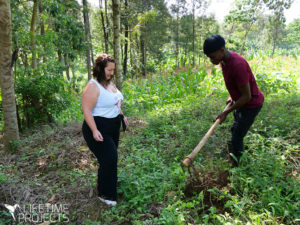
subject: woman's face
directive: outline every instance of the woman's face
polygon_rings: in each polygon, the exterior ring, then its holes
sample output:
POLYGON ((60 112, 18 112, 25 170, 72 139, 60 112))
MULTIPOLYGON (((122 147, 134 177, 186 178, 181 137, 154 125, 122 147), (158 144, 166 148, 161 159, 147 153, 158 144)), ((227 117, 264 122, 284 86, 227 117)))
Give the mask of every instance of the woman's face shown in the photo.
POLYGON ((105 76, 107 81, 111 80, 114 74, 115 67, 115 63, 111 62, 108 62, 107 65, 104 70, 105 70, 105 76))

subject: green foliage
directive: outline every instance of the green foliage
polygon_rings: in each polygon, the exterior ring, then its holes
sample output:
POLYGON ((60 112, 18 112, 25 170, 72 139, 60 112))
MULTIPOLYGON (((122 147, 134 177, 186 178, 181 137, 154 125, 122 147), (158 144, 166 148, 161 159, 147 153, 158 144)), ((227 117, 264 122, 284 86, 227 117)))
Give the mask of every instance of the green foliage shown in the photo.
MULTIPOLYGON (((81 81, 82 77, 78 78, 75 73, 76 67, 81 67, 80 62, 76 61, 80 58, 85 49, 81 7, 79 3, 73 0, 59 1, 50 0, 40 1, 38 17, 37 23, 35 27, 35 45, 38 65, 36 69, 32 70, 31 62, 32 56, 30 27, 31 23, 32 9, 32 2, 13 0, 11 2, 12 20, 13 24, 12 29, 13 49, 19 48, 18 58, 14 69, 18 120, 20 128, 23 129, 38 123, 51 122, 55 120, 60 120, 59 116, 65 112, 63 122, 69 121, 72 119, 81 119, 80 111, 78 106, 79 102, 73 97, 79 93, 78 83, 81 81), (70 67, 73 73, 73 77, 67 76, 69 82, 65 82, 64 71, 69 70, 70 67), (66 113, 69 113, 68 117, 66 113)), ((2 114, 0 110, 0 130, 2 127, 2 114)))
POLYGON ((135 106, 139 106, 137 110, 147 110, 173 103, 177 103, 189 98, 193 95, 197 96, 201 96, 212 93, 206 91, 210 89, 207 86, 213 87, 212 86, 214 82, 219 83, 220 73, 216 73, 214 77, 209 77, 206 79, 207 75, 206 71, 204 67, 200 67, 200 68, 194 71, 190 70, 186 72, 182 71, 178 73, 172 73, 168 75, 153 76, 151 79, 135 80, 129 80, 124 83, 124 95, 129 99, 125 101, 126 107, 129 110, 136 108, 135 106))
POLYGON ((296 19, 290 23, 287 28, 287 32, 288 32, 286 37, 286 41, 293 46, 298 47, 299 47, 300 43, 300 19, 296 19))
POLYGON ((61 111, 65 109, 69 106, 73 99, 73 91, 70 84, 66 83, 63 77, 52 75, 45 67, 45 71, 35 71, 31 74, 19 74, 18 78, 16 81, 16 86, 15 90, 17 96, 18 112, 22 125, 32 126, 33 124, 47 122, 52 122, 55 116, 61 113, 61 111))
POLYGON ((5 209, 6 210, 0 210, 0 223, 3 224, 8 224, 13 222, 13 219, 9 211, 5 209))
POLYGON ((295 171, 296 167, 295 160, 299 147, 297 141, 299 129, 295 123, 299 123, 299 118, 297 118, 297 113, 299 116, 299 96, 295 95, 288 95, 288 97, 273 97, 272 102, 266 104, 261 112, 263 115, 256 124, 256 126, 250 134, 247 142, 249 149, 248 154, 244 155, 242 161, 242 166, 232 171, 233 194, 234 192, 237 198, 231 200, 226 203, 226 207, 230 208, 235 212, 256 212, 269 215, 274 218, 279 217, 287 224, 299 217, 297 202, 299 198, 299 184, 296 177, 295 171), (264 118, 271 118, 267 120, 264 118))
MULTIPOLYGON (((119 176, 120 186, 119 193, 129 205, 128 210, 136 210, 139 212, 145 212, 153 202, 162 202, 164 199, 164 194, 170 192, 174 187, 174 183, 180 184, 184 177, 178 164, 174 162, 168 165, 162 157, 161 161, 158 157, 160 149, 157 149, 157 146, 140 146, 140 150, 138 148, 140 144, 136 145, 127 146, 130 150, 129 154, 126 158, 126 165, 120 173, 119 176), (135 193, 141 193, 138 195, 135 193)), ((138 139, 135 143, 140 142, 138 139)), ((155 141, 153 138, 150 140, 155 141)))
POLYGON ((289 77, 284 78, 280 72, 275 73, 271 73, 267 74, 262 73, 256 74, 257 83, 258 83, 260 88, 262 92, 266 94, 266 95, 272 93, 282 93, 293 91, 296 87, 296 82, 294 74, 289 77))
POLYGON ((299 66, 298 68, 299 63, 298 59, 289 58, 287 61, 285 57, 279 57, 272 59, 266 57, 266 56, 262 56, 255 59, 249 63, 255 76, 259 87, 263 92, 266 95, 274 93, 281 93, 283 94, 289 92, 294 92, 297 88, 297 82, 299 71, 299 66))
POLYGON ((237 203, 233 201, 227 201, 226 206, 238 214, 241 212, 250 210, 260 212, 258 213, 270 212, 273 217, 278 216, 287 222, 297 218, 298 214, 297 199, 299 199, 299 186, 289 170, 294 167, 286 161, 287 156, 295 155, 296 153, 292 146, 277 138, 270 138, 265 140, 257 134, 253 136, 256 140, 251 140, 252 146, 262 146, 259 148, 252 148, 254 154, 250 157, 245 156, 242 160, 246 160, 245 165, 233 171, 232 181, 233 185, 233 192, 238 193, 243 193, 243 195, 238 197, 239 199, 237 203), (238 207, 231 207, 236 203, 238 207))
POLYGON ((242 23, 253 23, 255 22, 257 18, 256 18, 259 11, 258 10, 261 6, 261 2, 256 0, 245 0, 243 1, 235 1, 234 9, 229 12, 229 15, 226 16, 226 22, 229 23, 239 22, 242 23))
POLYGON ((8 177, 3 173, 2 172, 2 167, 0 164, 0 185, 1 185, 5 184, 8 179, 8 177))
MULTIPOLYGON (((293 1, 271 0, 258 1, 256 0, 239 0, 234 2, 234 7, 226 17, 223 32, 225 37, 228 41, 228 48, 244 54, 244 50, 248 51, 251 50, 258 51, 262 50, 271 52, 268 55, 274 56, 276 50, 279 48, 287 50, 288 55, 292 55, 295 49, 291 46, 295 46, 288 41, 294 38, 293 37, 297 36, 297 29, 293 29, 293 27, 286 28, 284 10, 290 8, 293 1), (264 11, 268 8, 272 15, 267 15, 264 11), (259 36, 258 35, 266 38, 256 38, 259 36), (291 33, 288 36, 287 33, 291 33)), ((297 44, 296 49, 299 49, 297 44)))
POLYGON ((55 38, 52 38, 51 41, 58 49, 61 53, 67 54, 73 59, 77 58, 77 54, 85 49, 84 40, 84 30, 83 25, 79 18, 79 16, 81 13, 79 4, 75 1, 67 1, 59 3, 56 1, 50 1, 50 5, 46 5, 46 10, 50 15, 54 17, 54 22, 55 38))

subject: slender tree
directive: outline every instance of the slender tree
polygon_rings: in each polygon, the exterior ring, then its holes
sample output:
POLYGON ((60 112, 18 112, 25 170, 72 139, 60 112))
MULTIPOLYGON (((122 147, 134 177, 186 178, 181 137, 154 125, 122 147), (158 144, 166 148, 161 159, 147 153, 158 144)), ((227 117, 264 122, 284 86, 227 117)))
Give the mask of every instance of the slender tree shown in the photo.
POLYGON ((121 58, 120 39, 120 0, 113 0, 113 16, 114 44, 114 56, 116 63, 115 71, 116 83, 118 89, 121 90, 122 90, 122 83, 121 64, 121 58))
POLYGON ((179 67, 179 59, 180 41, 180 17, 186 13, 186 7, 185 9, 186 0, 176 0, 175 4, 173 4, 171 5, 171 9, 172 13, 174 13, 176 18, 175 23, 175 39, 174 37, 175 45, 175 53, 177 68, 179 67))
POLYGON ((192 44, 192 50, 193 54, 192 61, 192 65, 195 66, 195 9, 196 5, 195 0, 193 0, 192 3, 192 18, 193 16, 192 21, 193 21, 192 30, 192 34, 193 32, 192 37, 193 39, 192 44))
POLYGON ((236 1, 235 6, 234 4, 234 9, 230 11, 229 15, 226 16, 226 22, 230 24, 232 24, 232 28, 238 24, 242 24, 242 32, 244 33, 242 39, 242 44, 240 48, 240 54, 243 55, 247 38, 253 26, 256 22, 258 20, 258 16, 263 2, 262 0, 245 0, 241 1, 236 1))
POLYGON ((278 42, 280 38, 280 29, 284 27, 285 20, 284 11, 286 9, 290 8, 293 1, 294 0, 265 0, 265 2, 268 8, 273 12, 273 16, 271 17, 270 18, 270 28, 271 32, 270 33, 272 34, 270 39, 272 40, 272 57, 274 56, 275 50, 277 46, 278 42))
POLYGON ((146 51, 147 47, 147 41, 146 36, 147 38, 147 34, 146 23, 145 26, 142 26, 140 34, 140 53, 141 53, 140 57, 141 65, 141 72, 144 77, 146 76, 147 72, 147 55, 146 51))
POLYGON ((88 11, 87 0, 82 0, 83 6, 83 14, 85 29, 85 37, 87 50, 86 51, 86 55, 87 59, 86 59, 88 74, 88 78, 90 81, 91 77, 91 59, 90 38, 89 22, 88 15, 88 11))
POLYGON ((37 16, 38 10, 39 0, 34 0, 33 10, 31 24, 30 30, 31 42, 32 60, 32 68, 35 69, 37 65, 36 61, 36 51, 35 34, 35 25, 37 20, 37 16))
POLYGON ((64 59, 66 70, 66 75, 68 80, 70 80, 70 74, 69 70, 70 66, 68 60, 68 54, 64 54, 64 59))
POLYGON ((92 38, 90 24, 89 20, 89 16, 87 13, 87 19, 89 34, 89 40, 90 48, 90 52, 92 63, 94 62, 93 49, 92 38))
MULTIPOLYGON (((105 47, 105 53, 108 53, 108 36, 107 23, 105 21, 105 17, 104 12, 107 11, 103 9, 103 4, 102 0, 99 0, 100 13, 102 26, 103 32, 104 41, 105 47)), ((106 4, 104 4, 104 7, 106 7, 106 4)))
POLYGON ((12 70, 12 28, 11 19, 10 0, 0 0, 0 50, 0 80, 1 86, 2 100, 4 120, 4 140, 5 148, 8 149, 10 141, 19 139, 19 133, 17 120, 16 107, 14 88, 14 84, 12 70))
MULTIPOLYGON (((40 25, 40 34, 44 36, 45 36, 45 28, 43 16, 43 12, 44 8, 43 5, 43 1, 41 1, 39 5, 39 9, 40 25)), ((44 53, 43 56, 43 62, 46 62, 46 57, 44 53)))
POLYGON ((113 45, 112 43, 109 39, 110 36, 111 38, 111 29, 110 24, 109 20, 110 21, 108 13, 108 6, 107 1, 109 0, 104 0, 105 12, 106 23, 107 39, 108 42, 112 49, 113 45))
MULTIPOLYGON (((128 46, 129 30, 128 19, 126 14, 125 16, 125 21, 124 26, 125 32, 124 30, 125 35, 125 39, 124 52, 123 71, 125 77, 127 73, 127 68, 128 52, 128 46)), ((124 5, 125 9, 124 10, 127 14, 128 10, 127 12, 128 8, 128 0, 125 0, 124 5)))

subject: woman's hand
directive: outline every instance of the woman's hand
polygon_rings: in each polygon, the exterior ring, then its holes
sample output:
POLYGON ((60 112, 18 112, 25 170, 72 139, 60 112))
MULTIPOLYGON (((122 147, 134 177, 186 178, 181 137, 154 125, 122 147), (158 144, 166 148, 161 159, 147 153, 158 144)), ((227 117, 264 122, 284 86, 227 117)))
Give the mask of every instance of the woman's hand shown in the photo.
POLYGON ((94 131, 93 132, 93 136, 96 141, 98 141, 102 142, 103 140, 103 138, 100 132, 98 131, 100 130, 96 130, 94 131))
POLYGON ((124 121, 127 128, 129 125, 127 118, 127 117, 124 116, 124 121))

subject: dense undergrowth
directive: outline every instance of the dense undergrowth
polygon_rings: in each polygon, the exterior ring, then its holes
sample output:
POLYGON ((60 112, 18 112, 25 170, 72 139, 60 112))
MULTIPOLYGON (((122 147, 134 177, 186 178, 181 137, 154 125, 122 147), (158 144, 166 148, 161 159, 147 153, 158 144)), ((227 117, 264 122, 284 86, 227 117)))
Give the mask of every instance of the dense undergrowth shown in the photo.
MULTIPOLYGON (((281 58, 272 60, 258 61, 252 60, 251 65, 257 77, 259 87, 266 93, 265 104, 245 140, 245 151, 240 167, 232 169, 224 155, 232 121, 232 114, 219 126, 196 158, 194 164, 200 172, 200 180, 196 181, 190 177, 187 171, 183 172, 180 163, 193 149, 212 124, 216 115, 224 108, 227 95, 219 69, 212 69, 209 76, 202 67, 193 71, 188 69, 177 73, 156 75, 144 80, 127 80, 124 85, 124 94, 126 98, 124 111, 129 115, 130 130, 122 135, 119 151, 119 177, 118 190, 119 198, 118 205, 110 210, 96 200, 96 186, 97 162, 85 145, 80 132, 80 123, 69 123, 65 125, 48 125, 25 134, 20 141, 15 143, 12 154, 1 156, 0 176, 1 202, 14 203, 54 202, 71 204, 69 219, 74 224, 233 224, 296 224, 299 219, 299 152, 300 96, 297 87, 300 71, 300 62, 294 59, 281 58)), ((57 119, 66 122, 82 118, 78 101, 57 119)), ((12 223, 12 219, 5 209, 0 208, 1 223, 12 223)))

